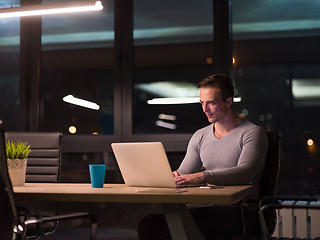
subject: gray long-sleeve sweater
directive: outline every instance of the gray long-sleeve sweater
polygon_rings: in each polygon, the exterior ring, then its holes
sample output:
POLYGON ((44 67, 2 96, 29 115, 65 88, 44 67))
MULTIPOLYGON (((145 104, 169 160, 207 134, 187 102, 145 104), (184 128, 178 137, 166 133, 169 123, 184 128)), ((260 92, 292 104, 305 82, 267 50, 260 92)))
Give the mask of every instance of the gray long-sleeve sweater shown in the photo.
POLYGON ((268 143, 265 131, 260 127, 246 120, 244 120, 241 124, 227 135, 221 139, 218 139, 213 133, 214 123, 208 126, 198 130, 192 137, 188 146, 186 155, 178 170, 179 174, 195 173, 196 172, 203 171, 206 177, 206 182, 208 183, 220 185, 236 185, 253 184, 257 183, 261 176, 264 165, 268 143))

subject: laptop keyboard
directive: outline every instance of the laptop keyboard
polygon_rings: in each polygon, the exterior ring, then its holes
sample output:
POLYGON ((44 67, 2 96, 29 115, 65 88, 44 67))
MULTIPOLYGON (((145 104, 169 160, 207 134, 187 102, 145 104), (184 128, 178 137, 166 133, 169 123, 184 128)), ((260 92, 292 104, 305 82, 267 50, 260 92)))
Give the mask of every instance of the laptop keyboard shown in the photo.
POLYGON ((208 184, 200 183, 189 183, 185 184, 176 184, 176 187, 179 188, 194 187, 206 186, 208 184))

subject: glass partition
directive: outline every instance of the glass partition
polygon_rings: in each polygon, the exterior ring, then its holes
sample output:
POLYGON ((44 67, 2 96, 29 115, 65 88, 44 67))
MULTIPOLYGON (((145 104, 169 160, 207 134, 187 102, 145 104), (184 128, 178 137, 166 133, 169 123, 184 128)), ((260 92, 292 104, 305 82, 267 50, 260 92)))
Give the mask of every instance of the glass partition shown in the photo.
POLYGON ((233 46, 234 68, 234 79, 241 101, 238 105, 238 110, 250 120, 262 126, 268 131, 280 131, 282 135, 282 162, 279 186, 279 191, 284 194, 319 194, 319 187, 320 153, 319 149, 320 135, 320 49, 318 45, 320 38, 320 27, 317 23, 320 19, 318 12, 320 8, 319 2, 315 0, 305 1, 289 1, 281 0, 272 2, 268 1, 233 0, 232 6, 233 18, 233 46))
POLYGON ((204 1, 196 2, 191 0, 185 1, 167 0, 155 2, 139 0, 134 2, 134 20, 135 74, 133 86, 133 125, 132 134, 191 133, 207 123, 201 109, 199 102, 199 93, 195 84, 212 72, 213 14, 213 1, 204 1))
MULTIPOLYGON (((42 21, 42 61, 41 84, 41 129, 53 131, 60 131, 65 134, 105 134, 112 135, 114 132, 114 112, 113 105, 114 101, 113 86, 113 67, 114 25, 113 0, 106 0, 102 1, 105 10, 96 12, 54 15, 43 16, 42 21)), ((55 2, 48 0, 44 2, 55 2)))
MULTIPOLYGON (((20 115, 20 74, 19 76, 20 68, 20 18, 9 18, 7 19, 1 19, 0 22, 0 92, 0 119, 4 122, 5 130, 16 130, 21 129, 22 125, 20 115)), ((1 1, 0 6, 2 8, 20 5, 20 1, 1 1)))

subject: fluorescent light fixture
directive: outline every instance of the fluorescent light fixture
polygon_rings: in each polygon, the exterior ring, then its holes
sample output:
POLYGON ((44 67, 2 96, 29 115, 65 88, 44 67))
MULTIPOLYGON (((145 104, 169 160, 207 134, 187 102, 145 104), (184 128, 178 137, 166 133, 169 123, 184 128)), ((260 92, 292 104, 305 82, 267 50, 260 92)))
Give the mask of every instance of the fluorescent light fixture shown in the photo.
POLYGON ((168 123, 161 120, 159 120, 155 122, 156 126, 165 128, 175 130, 176 128, 176 124, 168 123))
POLYGON ((237 96, 233 98, 233 101, 236 102, 241 102, 242 100, 243 99, 239 96, 237 96))
POLYGON ((298 100, 305 99, 315 99, 320 98, 320 79, 292 79, 292 92, 294 99, 298 100))
MULTIPOLYGON (((200 101, 199 94, 200 96, 200 90, 196 88, 195 84, 187 82, 167 81, 160 81, 158 82, 144 83, 136 84, 134 86, 136 90, 144 92, 151 95, 158 96, 158 97, 151 99, 146 102, 149 104, 162 104, 166 105, 171 104, 188 104, 199 103, 200 101)), ((234 97, 234 102, 241 102, 241 96, 237 97, 234 97)))
POLYGON ((0 19, 3 18, 21 17, 30 16, 35 16, 52 14, 71 13, 79 12, 96 11, 102 10, 103 8, 101 1, 79 1, 77 2, 68 2, 49 4, 30 5, 18 7, 2 8, 0 10, 0 19))
POLYGON ((292 93, 294 100, 294 105, 298 107, 311 106, 320 106, 320 79, 292 79, 292 93))
POLYGON ((150 100, 147 101, 148 104, 186 104, 195 103, 199 103, 199 97, 191 97, 189 98, 154 98, 150 100))
POLYGON ((99 110, 100 108, 101 107, 97 104, 96 103, 85 100, 78 98, 77 98, 72 95, 68 95, 64 97, 63 100, 64 101, 68 103, 83 107, 95 110, 99 110))
POLYGON ((163 114, 159 114, 158 117, 159 119, 166 120, 175 121, 176 120, 176 116, 175 115, 163 114))
POLYGON ((200 90, 196 88, 196 85, 188 82, 170 81, 159 81, 157 82, 144 83, 136 84, 134 85, 135 89, 141 91, 151 94, 155 96, 167 98, 181 98, 198 97, 200 92, 200 90))
MULTIPOLYGON (((150 100, 147 101, 148 104, 152 104, 157 105, 164 104, 168 105, 169 104, 186 104, 199 103, 200 101, 199 97, 188 97, 184 98, 154 98, 150 100)), ((241 102, 241 97, 235 97, 233 98, 234 102, 241 102)))

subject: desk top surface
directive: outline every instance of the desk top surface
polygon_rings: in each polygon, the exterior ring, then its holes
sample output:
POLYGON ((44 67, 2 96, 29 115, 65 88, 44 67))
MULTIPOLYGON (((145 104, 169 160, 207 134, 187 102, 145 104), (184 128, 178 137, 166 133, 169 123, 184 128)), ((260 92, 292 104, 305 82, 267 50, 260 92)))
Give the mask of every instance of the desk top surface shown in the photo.
POLYGON ((222 188, 210 189, 201 189, 198 187, 192 187, 184 188, 185 191, 179 192, 181 189, 159 188, 135 187, 131 187, 124 184, 104 184, 104 188, 92 188, 90 184, 75 183, 71 184, 67 183, 60 183, 56 184, 52 183, 26 183, 24 187, 14 187, 15 196, 18 201, 34 201, 63 202, 101 202, 146 203, 215 203, 220 204, 236 202, 250 195, 254 190, 253 186, 226 186, 222 188))

